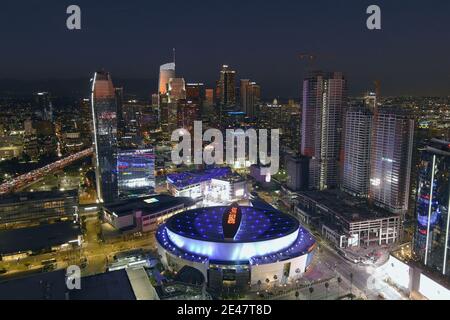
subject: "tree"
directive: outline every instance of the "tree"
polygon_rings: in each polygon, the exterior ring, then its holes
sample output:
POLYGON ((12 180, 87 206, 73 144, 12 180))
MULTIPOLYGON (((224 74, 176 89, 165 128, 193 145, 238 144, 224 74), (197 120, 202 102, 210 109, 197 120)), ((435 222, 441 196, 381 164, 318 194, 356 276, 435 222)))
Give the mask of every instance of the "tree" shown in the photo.
POLYGON ((325 282, 326 295, 326 299, 328 299, 328 293, 329 283, 327 282, 325 282))
POLYGON ((340 285, 342 281, 342 278, 340 277, 337 278, 338 286, 338 296, 340 296, 340 285))
POLYGON ((311 286, 312 287, 309 287, 310 299, 311 301, 312 293, 314 292, 314 288, 311 286))

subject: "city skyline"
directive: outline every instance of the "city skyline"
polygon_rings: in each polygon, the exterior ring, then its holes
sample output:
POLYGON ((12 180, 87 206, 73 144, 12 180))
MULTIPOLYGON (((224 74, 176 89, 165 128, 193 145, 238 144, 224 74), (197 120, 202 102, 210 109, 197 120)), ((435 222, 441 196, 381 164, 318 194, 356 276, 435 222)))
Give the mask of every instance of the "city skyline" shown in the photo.
MULTIPOLYGON (((264 97, 298 98, 298 87, 306 68, 343 71, 349 80, 352 95, 360 94, 375 80, 381 80, 383 95, 446 96, 450 75, 445 71, 450 68, 447 56, 449 45, 445 14, 449 6, 449 2, 436 0, 433 7, 418 1, 409 1, 407 5, 385 1, 377 2, 382 10, 382 30, 370 31, 365 26, 367 1, 353 1, 353 5, 344 7, 332 1, 321 0, 315 3, 303 2, 257 5, 253 2, 234 4, 240 9, 238 14, 232 6, 223 8, 203 6, 199 3, 174 2, 164 9, 156 4, 140 1, 127 5, 79 2, 83 17, 82 30, 70 31, 65 27, 67 1, 52 7, 43 2, 29 1, 19 9, 20 1, 6 4, 0 14, 0 34, 6 43, 3 53, 2 79, 74 79, 86 77, 102 67, 110 71, 115 79, 157 79, 157 72, 160 65, 172 59, 172 47, 177 49, 178 72, 191 82, 203 82, 209 86, 213 86, 219 67, 224 64, 232 65, 240 79, 253 79, 265 89, 264 97), (299 59, 299 54, 305 52, 317 55, 314 66, 299 59), (20 13, 21 20, 40 27, 35 28, 9 20, 20 13), (165 9, 171 14, 171 22, 164 20, 165 9), (128 15, 129 10, 134 12, 134 18, 128 15), (190 12, 189 20, 182 14, 190 12), (422 21, 417 25, 411 21, 422 21), (186 38, 186 32, 193 35, 186 38), (230 39, 226 43, 220 39, 230 39)), ((149 84, 149 90, 156 85, 149 84)))
POLYGON ((6 4, 0 14, 0 38, 9 45, 2 49, 0 87, 0 299, 115 300, 190 300, 176 314, 212 314, 220 311, 189 306, 197 300, 216 300, 237 314, 243 300, 255 300, 250 315, 277 308, 270 300, 291 300, 299 306, 302 300, 450 300, 450 69, 448 32, 443 32, 450 3, 436 0, 433 7, 418 0, 404 2, 356 0, 279 1, 275 3, 231 0, 220 4, 199 1, 162 3, 137 0, 131 4, 81 0, 76 4, 63 0, 55 4, 21 0, 6 4), (21 21, 2 24, 16 13, 21 4, 21 21), (229 300, 242 300, 231 306, 229 300))

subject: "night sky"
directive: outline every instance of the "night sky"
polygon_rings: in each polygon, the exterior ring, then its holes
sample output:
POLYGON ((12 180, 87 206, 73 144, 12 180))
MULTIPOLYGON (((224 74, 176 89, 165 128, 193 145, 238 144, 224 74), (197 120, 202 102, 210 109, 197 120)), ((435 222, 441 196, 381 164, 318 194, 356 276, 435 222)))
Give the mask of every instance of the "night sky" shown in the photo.
POLYGON ((345 72, 349 80, 350 94, 357 94, 371 86, 373 79, 381 79, 383 95, 450 95, 450 1, 446 0, 336 0, 216 1, 140 0, 136 1, 64 0, 2 0, 0 10, 0 79, 10 78, 24 80, 55 78, 88 78, 96 69, 103 68, 111 72, 113 78, 135 78, 157 79, 159 65, 171 60, 173 46, 177 51, 177 74, 190 82, 202 81, 211 86, 217 78, 221 64, 228 64, 236 70, 238 78, 249 78, 261 84, 264 97, 298 97, 300 85, 307 64, 298 59, 299 52, 314 52, 319 58, 313 67, 345 72), (378 4, 382 11, 382 31, 369 31, 366 27, 366 7, 371 4, 378 4), (71 4, 78 4, 82 11, 82 30, 71 31, 66 28, 66 7, 71 4))

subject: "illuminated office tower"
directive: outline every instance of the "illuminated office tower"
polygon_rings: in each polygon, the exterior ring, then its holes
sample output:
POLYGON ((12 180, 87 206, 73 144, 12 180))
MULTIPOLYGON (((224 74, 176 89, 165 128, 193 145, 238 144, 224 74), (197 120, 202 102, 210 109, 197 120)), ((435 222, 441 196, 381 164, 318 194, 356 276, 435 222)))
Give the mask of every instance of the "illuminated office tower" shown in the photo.
POLYGON ((32 107, 33 111, 33 115, 38 119, 42 120, 53 121, 53 106, 51 100, 50 94, 47 92, 39 92, 35 94, 34 93, 32 107))
POLYGON ((154 172, 155 162, 155 156, 152 148, 145 149, 135 149, 125 150, 123 149, 118 151, 117 169, 118 175, 118 187, 119 197, 122 199, 147 196, 153 193, 155 186, 155 176, 154 172))
POLYGON ((203 83, 187 83, 186 86, 186 99, 191 101, 195 103, 200 103, 204 101, 206 92, 205 93, 205 88, 203 83))
POLYGON ((159 120, 161 127, 162 132, 166 134, 167 132, 168 134, 169 114, 169 108, 168 95, 164 94, 159 96, 159 120))
POLYGON ((260 101, 260 86, 253 82, 247 79, 240 79, 240 97, 241 111, 245 112, 247 116, 252 117, 256 117, 256 109, 260 101))
POLYGON ((125 128, 125 124, 123 116, 123 88, 121 87, 119 88, 115 88, 115 94, 117 106, 117 132, 119 143, 124 134, 125 128))
POLYGON ((338 72, 330 73, 319 72, 312 72, 308 77, 304 79, 303 86, 302 132, 301 153, 311 158, 310 165, 309 184, 310 188, 321 190, 338 186, 338 166, 341 142, 342 118, 342 114, 346 104, 346 80, 342 74, 338 72))
POLYGON ((250 83, 250 80, 248 79, 241 79, 240 82, 240 101, 241 111, 246 112, 247 95, 248 87, 250 83))
POLYGON ((184 78, 170 78, 168 84, 168 91, 169 103, 172 103, 182 99, 186 99, 186 87, 184 78))
POLYGON ((186 99, 186 91, 185 82, 183 78, 172 78, 169 79, 167 96, 168 94, 167 113, 167 134, 171 135, 172 132, 178 128, 177 124, 178 118, 179 101, 186 99))
POLYGON ((411 163, 413 144, 414 122, 409 115, 397 108, 389 107, 379 108, 377 112, 374 116, 373 129, 373 137, 371 143, 371 152, 369 198, 374 204, 386 209, 393 213, 403 214, 407 212, 409 197, 411 163))
POLYGON ((183 128, 189 131, 193 136, 194 121, 200 120, 200 108, 198 104, 190 100, 179 100, 177 104, 178 109, 177 112, 177 124, 178 128, 183 128))
POLYGON ((372 122, 373 116, 368 107, 353 107, 346 111, 344 118, 344 128, 343 132, 344 144, 344 154, 342 182, 342 189, 350 194, 361 197, 368 197, 370 162, 370 145, 372 122))
POLYGON ((418 189, 416 203, 416 212, 417 222, 413 246, 414 255, 425 265, 437 271, 446 276, 450 276, 450 244, 449 233, 450 219, 449 215, 450 201, 450 142, 436 139, 433 139, 421 152, 419 167, 418 189))
POLYGON ((235 105, 236 101, 235 82, 235 71, 230 69, 228 65, 223 65, 220 73, 220 77, 217 83, 217 87, 216 91, 218 95, 218 100, 221 105, 226 106, 230 106, 235 105))
POLYGON ((159 80, 158 91, 161 94, 166 94, 167 92, 167 87, 171 78, 175 78, 175 63, 173 62, 171 63, 167 63, 163 65, 160 66, 159 80))
POLYGON ((205 104, 208 108, 209 107, 213 106, 214 102, 214 89, 210 89, 210 88, 205 90, 205 104))
POLYGON ((100 202, 110 202, 116 200, 118 196, 117 181, 117 105, 115 92, 110 74, 103 71, 95 73, 92 84, 91 101, 94 129, 95 164, 96 170, 96 179, 97 195, 100 202))

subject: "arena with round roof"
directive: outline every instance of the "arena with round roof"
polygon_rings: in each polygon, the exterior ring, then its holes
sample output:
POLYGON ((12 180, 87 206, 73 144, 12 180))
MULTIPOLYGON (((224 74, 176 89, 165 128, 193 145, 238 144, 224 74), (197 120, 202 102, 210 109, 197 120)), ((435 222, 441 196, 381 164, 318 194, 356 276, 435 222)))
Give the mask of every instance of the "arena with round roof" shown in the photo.
POLYGON ((209 286, 219 289, 224 285, 232 285, 244 288, 257 284, 278 279, 288 282, 300 276, 304 272, 311 262, 315 246, 315 241, 311 234, 301 226, 296 218, 281 212, 261 200, 252 200, 249 206, 241 206, 235 203, 229 206, 220 206, 200 208, 186 211, 173 216, 158 228, 156 236, 158 249, 162 261, 165 267, 173 271, 177 271, 186 266, 194 267, 203 273, 208 282, 209 286))

